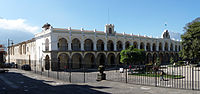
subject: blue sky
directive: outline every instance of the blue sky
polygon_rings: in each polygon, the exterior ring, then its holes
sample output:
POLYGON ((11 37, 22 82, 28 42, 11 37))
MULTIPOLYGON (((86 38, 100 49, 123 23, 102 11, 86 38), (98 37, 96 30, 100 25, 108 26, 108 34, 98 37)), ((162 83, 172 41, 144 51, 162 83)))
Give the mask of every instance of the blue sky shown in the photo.
MULTIPOLYGON (((155 37, 160 36, 163 31, 165 27, 164 25, 167 21, 167 27, 170 31, 179 33, 183 34, 183 28, 185 24, 193 20, 199 16, 200 6, 199 7, 200 1, 198 0, 0 0, 0 19, 6 19, 6 21, 13 21, 21 19, 23 20, 22 23, 23 26, 17 30, 13 27, 12 29, 4 28, 0 28, 1 33, 11 32, 18 34, 21 36, 26 36, 27 33, 30 32, 30 38, 33 32, 41 32, 41 27, 47 22, 54 26, 52 27, 63 28, 71 27, 80 29, 79 28, 83 27, 85 29, 92 30, 95 28, 98 30, 104 30, 104 25, 108 23, 108 8, 110 17, 109 23, 114 24, 117 32, 122 32, 144 35, 151 35, 155 37), (32 31, 28 31, 27 29, 21 29, 25 26, 29 26, 32 31), (16 33, 19 31, 26 32, 26 33, 16 33)), ((15 39, 19 41, 21 39, 15 39)), ((12 36, 9 37, 13 38, 12 36)))

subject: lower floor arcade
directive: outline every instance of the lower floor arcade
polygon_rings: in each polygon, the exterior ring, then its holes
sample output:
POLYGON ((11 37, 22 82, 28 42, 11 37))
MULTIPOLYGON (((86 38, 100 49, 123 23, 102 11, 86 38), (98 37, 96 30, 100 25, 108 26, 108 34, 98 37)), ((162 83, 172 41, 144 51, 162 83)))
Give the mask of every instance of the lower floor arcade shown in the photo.
MULTIPOLYGON (((114 51, 108 51, 96 52, 90 51, 92 52, 83 52, 79 51, 81 52, 61 52, 47 53, 44 59, 44 61, 43 68, 46 70, 63 70, 69 68, 75 69, 84 68, 93 68, 99 65, 105 65, 112 66, 119 65, 121 64, 120 59, 120 52, 114 51)), ((171 56, 176 62, 178 59, 178 53, 174 52, 146 52, 146 60, 145 58, 144 62, 140 62, 136 63, 139 64, 155 63, 156 61, 156 59, 158 56, 161 63, 162 64, 168 64, 170 61, 171 56)))

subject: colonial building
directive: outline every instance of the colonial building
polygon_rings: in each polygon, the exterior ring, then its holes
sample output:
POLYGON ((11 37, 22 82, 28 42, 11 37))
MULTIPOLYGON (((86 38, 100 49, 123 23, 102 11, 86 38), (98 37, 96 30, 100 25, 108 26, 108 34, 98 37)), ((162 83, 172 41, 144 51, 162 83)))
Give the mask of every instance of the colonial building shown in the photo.
POLYGON ((168 30, 164 30, 162 34, 161 38, 154 38, 146 36, 134 35, 135 34, 118 33, 113 29, 115 29, 113 24, 105 24, 105 31, 97 31, 96 29, 92 30, 84 30, 83 28, 79 29, 64 28, 53 28, 50 24, 46 23, 42 28, 42 32, 35 35, 35 38, 12 46, 10 48, 11 58, 11 62, 15 62, 20 65, 27 64, 31 65, 32 69, 44 69, 48 70, 48 69, 52 70, 63 69, 69 66, 70 63, 72 68, 81 68, 82 64, 86 64, 86 67, 92 67, 96 64, 120 64, 120 51, 127 48, 132 45, 136 48, 140 49, 144 49, 146 52, 146 63, 155 62, 156 57, 160 57, 160 61, 164 64, 165 63, 169 63, 170 56, 177 60, 178 58, 178 52, 180 51, 181 47, 180 41, 170 39, 170 36, 168 30))

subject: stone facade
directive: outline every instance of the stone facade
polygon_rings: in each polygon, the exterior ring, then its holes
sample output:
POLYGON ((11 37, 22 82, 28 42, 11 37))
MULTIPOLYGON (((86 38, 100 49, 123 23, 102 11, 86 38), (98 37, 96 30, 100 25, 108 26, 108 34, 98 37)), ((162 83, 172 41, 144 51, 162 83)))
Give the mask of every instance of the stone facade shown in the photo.
POLYGON ((144 49, 146 52, 146 63, 155 62, 155 57, 160 57, 161 63, 168 63, 171 56, 176 60, 178 59, 178 52, 180 51, 181 47, 180 41, 170 39, 170 36, 168 30, 164 30, 161 38, 154 38, 146 36, 135 35, 133 34, 117 33, 114 29, 114 24, 105 24, 105 31, 97 31, 96 29, 92 30, 84 30, 83 28, 79 29, 64 28, 54 28, 49 24, 44 24, 42 32, 36 34, 34 39, 14 45, 11 48, 15 54, 11 54, 11 58, 14 62, 18 63, 18 59, 30 60, 29 64, 33 67, 38 67, 35 69, 41 70, 45 69, 56 70, 61 69, 61 70, 65 68, 71 64, 72 68, 81 68, 81 64, 87 64, 87 67, 93 67, 93 64, 120 64, 120 51, 127 48, 132 45, 136 48, 140 49, 144 49), (24 51, 19 51, 21 46, 23 50, 24 44, 27 51, 24 55, 24 51), (34 64, 30 61, 33 61, 37 64, 34 64))

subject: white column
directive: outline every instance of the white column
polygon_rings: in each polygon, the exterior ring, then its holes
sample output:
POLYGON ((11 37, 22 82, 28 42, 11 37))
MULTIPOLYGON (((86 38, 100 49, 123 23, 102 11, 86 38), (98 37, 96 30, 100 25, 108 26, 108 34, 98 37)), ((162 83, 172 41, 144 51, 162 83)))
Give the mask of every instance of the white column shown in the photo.
POLYGON ((71 47, 72 40, 71 39, 71 35, 70 33, 68 44, 68 50, 72 50, 71 47))
POLYGON ((104 43, 104 50, 107 51, 107 36, 106 39, 104 43))
POLYGON ((157 42, 156 45, 156 51, 159 51, 159 42, 157 42))
POLYGON ((114 51, 117 51, 117 47, 116 38, 115 36, 114 43, 114 51))
POLYGON ((123 43, 123 50, 125 50, 125 41, 123 41, 122 45, 123 43))
POLYGON ((81 51, 84 51, 84 40, 82 38, 81 43, 81 51))
POLYGON ((96 43, 97 45, 96 41, 96 39, 93 44, 94 49, 92 50, 96 51, 97 50, 96 47, 96 43))
POLYGON ((150 51, 153 51, 152 47, 153 49, 152 44, 153 43, 150 43, 150 51))
POLYGON ((136 48, 140 49, 140 42, 138 42, 138 47, 136 48))
POLYGON ((165 47, 165 43, 162 43, 162 51, 165 51, 165 49, 164 49, 165 47))
POLYGON ((168 44, 168 51, 170 51, 171 42, 169 45, 169 41, 168 44))
POLYGON ((147 51, 146 46, 147 45, 145 41, 144 46, 144 50, 147 51))

